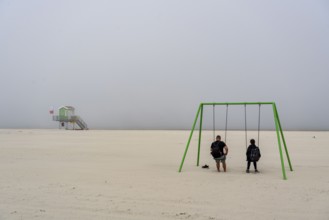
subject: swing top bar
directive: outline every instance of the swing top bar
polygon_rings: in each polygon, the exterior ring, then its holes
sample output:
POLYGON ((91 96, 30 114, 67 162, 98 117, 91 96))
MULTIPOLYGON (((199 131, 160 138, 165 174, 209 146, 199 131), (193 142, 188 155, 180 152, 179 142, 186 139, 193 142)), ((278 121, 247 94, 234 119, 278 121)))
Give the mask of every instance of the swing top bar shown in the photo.
POLYGON ((200 103, 200 105, 272 105, 276 103, 274 102, 219 102, 221 103, 215 102, 206 102, 204 103, 200 103))

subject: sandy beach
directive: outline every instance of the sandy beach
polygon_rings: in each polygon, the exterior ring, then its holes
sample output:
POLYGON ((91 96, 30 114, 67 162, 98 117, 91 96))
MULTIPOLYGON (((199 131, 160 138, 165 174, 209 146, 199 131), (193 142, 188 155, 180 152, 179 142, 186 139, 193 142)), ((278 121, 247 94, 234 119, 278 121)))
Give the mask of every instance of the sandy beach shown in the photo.
MULTIPOLYGON (((212 132, 205 131, 202 140, 201 165, 208 164, 210 169, 196 167, 197 134, 193 138, 182 173, 177 173, 189 133, 189 131, 108 131, 102 130, 76 131, 54 130, 13 130, 1 129, 0 136, 0 219, 156 219, 324 219, 329 219, 329 132, 285 132, 294 172, 287 171, 288 180, 283 181, 275 132, 265 131, 261 133, 260 147, 262 155, 259 165, 260 174, 246 173, 244 133, 239 131, 229 131, 227 139, 229 154, 227 159, 228 173, 218 173, 215 169, 215 165, 209 153, 209 147, 212 140, 212 132)), ((256 137, 256 132, 249 132, 249 138, 256 137)))

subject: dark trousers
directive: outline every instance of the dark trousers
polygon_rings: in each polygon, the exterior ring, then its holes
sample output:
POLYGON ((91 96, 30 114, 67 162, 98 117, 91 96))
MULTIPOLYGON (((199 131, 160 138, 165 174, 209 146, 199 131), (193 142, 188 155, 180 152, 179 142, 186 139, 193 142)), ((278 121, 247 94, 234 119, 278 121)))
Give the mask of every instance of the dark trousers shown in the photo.
MULTIPOLYGON (((251 169, 250 168, 250 165, 252 161, 248 161, 247 166, 247 170, 251 169)), ((257 162, 255 161, 253 161, 253 164, 256 171, 257 169, 257 162)))

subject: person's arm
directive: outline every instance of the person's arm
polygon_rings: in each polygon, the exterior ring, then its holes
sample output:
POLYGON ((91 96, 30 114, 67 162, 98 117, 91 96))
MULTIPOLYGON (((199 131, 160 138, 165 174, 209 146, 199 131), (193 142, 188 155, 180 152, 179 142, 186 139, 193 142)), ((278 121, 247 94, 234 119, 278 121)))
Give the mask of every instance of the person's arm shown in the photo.
POLYGON ((247 149, 246 155, 247 159, 247 162, 249 160, 251 148, 250 145, 247 149))
POLYGON ((228 153, 228 146, 227 145, 224 147, 225 151, 224 155, 227 155, 228 153))

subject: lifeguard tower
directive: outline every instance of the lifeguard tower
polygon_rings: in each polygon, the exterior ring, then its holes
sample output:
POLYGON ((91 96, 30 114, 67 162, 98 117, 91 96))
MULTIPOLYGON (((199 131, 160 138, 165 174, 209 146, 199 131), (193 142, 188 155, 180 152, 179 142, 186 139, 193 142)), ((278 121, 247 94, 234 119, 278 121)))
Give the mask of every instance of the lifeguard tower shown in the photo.
POLYGON ((58 115, 54 115, 53 117, 53 121, 58 121, 59 123, 59 129, 64 128, 68 130, 88 130, 88 128, 87 124, 83 121, 81 117, 77 115, 75 115, 75 108, 72 106, 63 106, 59 108, 58 109, 58 115), (78 125, 78 128, 75 126, 78 125))

